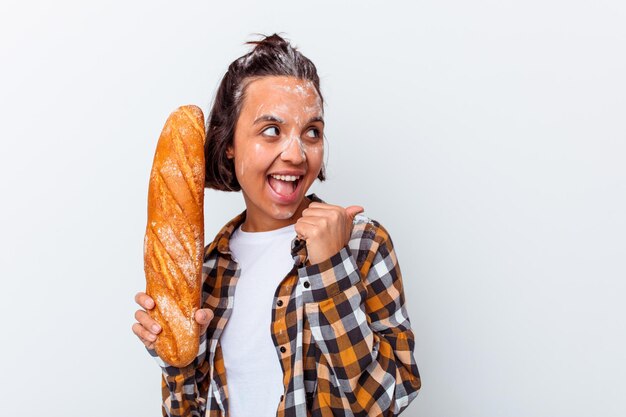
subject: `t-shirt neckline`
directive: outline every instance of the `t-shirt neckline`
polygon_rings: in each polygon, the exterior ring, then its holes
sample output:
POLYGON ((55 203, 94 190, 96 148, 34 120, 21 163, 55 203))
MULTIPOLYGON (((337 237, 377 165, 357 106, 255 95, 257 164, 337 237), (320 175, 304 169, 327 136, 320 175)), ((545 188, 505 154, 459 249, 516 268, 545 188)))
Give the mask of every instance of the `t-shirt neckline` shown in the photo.
POLYGON ((291 234, 295 232, 295 224, 291 224, 277 229, 267 231, 255 232, 247 232, 242 230, 240 225, 237 227, 236 232, 239 238, 250 241, 263 240, 274 237, 287 234, 291 234))

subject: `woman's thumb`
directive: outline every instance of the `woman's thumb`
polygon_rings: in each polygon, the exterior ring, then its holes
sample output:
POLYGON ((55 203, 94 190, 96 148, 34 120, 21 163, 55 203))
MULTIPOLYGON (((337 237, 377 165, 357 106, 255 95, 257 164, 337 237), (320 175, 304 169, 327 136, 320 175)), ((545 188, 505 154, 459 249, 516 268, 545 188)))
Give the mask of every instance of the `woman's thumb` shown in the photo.
POLYGON ((351 220, 353 220, 356 215, 357 214, 364 211, 364 208, 360 206, 353 205, 345 208, 346 212, 350 219, 351 220))
POLYGON ((213 317, 213 312, 209 309, 199 309, 198 311, 197 309, 195 316, 196 320, 201 327, 201 333, 204 333, 208 327, 209 324, 213 317))

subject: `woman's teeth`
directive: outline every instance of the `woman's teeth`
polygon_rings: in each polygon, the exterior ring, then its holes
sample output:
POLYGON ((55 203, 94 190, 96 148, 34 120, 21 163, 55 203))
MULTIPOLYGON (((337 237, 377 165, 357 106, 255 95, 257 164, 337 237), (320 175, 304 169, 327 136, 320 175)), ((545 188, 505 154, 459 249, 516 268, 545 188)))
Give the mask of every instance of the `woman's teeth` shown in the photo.
POLYGON ((276 175, 272 174, 271 176, 274 178, 285 181, 294 181, 300 178, 299 176, 294 176, 276 175))
POLYGON ((279 194, 287 195, 293 193, 297 187, 301 176, 281 175, 272 174, 267 176, 271 187, 279 194))

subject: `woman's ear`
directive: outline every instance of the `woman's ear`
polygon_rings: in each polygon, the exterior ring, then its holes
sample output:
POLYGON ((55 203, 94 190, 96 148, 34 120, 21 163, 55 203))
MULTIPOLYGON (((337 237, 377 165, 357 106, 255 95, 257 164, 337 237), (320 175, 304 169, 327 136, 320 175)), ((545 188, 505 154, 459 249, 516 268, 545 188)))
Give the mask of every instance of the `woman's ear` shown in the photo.
POLYGON ((233 159, 234 157, 233 149, 231 145, 229 145, 226 150, 226 155, 228 159, 233 159))

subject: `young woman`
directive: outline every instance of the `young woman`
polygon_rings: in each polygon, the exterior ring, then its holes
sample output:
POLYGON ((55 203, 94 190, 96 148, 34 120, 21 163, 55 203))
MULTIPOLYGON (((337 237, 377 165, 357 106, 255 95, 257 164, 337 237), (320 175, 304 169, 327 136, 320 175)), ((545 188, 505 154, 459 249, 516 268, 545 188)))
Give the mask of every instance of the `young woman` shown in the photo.
MULTIPOLYGON (((152 347, 161 329, 143 309, 136 312, 133 330, 162 369, 163 416, 269 417, 274 416, 394 416, 400 414, 416 396, 422 384, 414 358, 414 338, 406 308, 400 269, 389 233, 379 222, 364 215, 362 206, 343 207, 325 202, 314 193, 306 194, 314 180, 324 181, 323 100, 315 65, 277 34, 252 42, 254 49, 231 64, 220 85, 207 123, 206 155, 206 187, 226 191, 241 191, 247 208, 224 226, 205 250, 203 270, 203 307, 195 315, 203 330, 197 359, 185 368, 177 368, 161 361, 152 347)), ((142 291, 134 299, 144 309, 153 309, 156 303, 142 291)))

